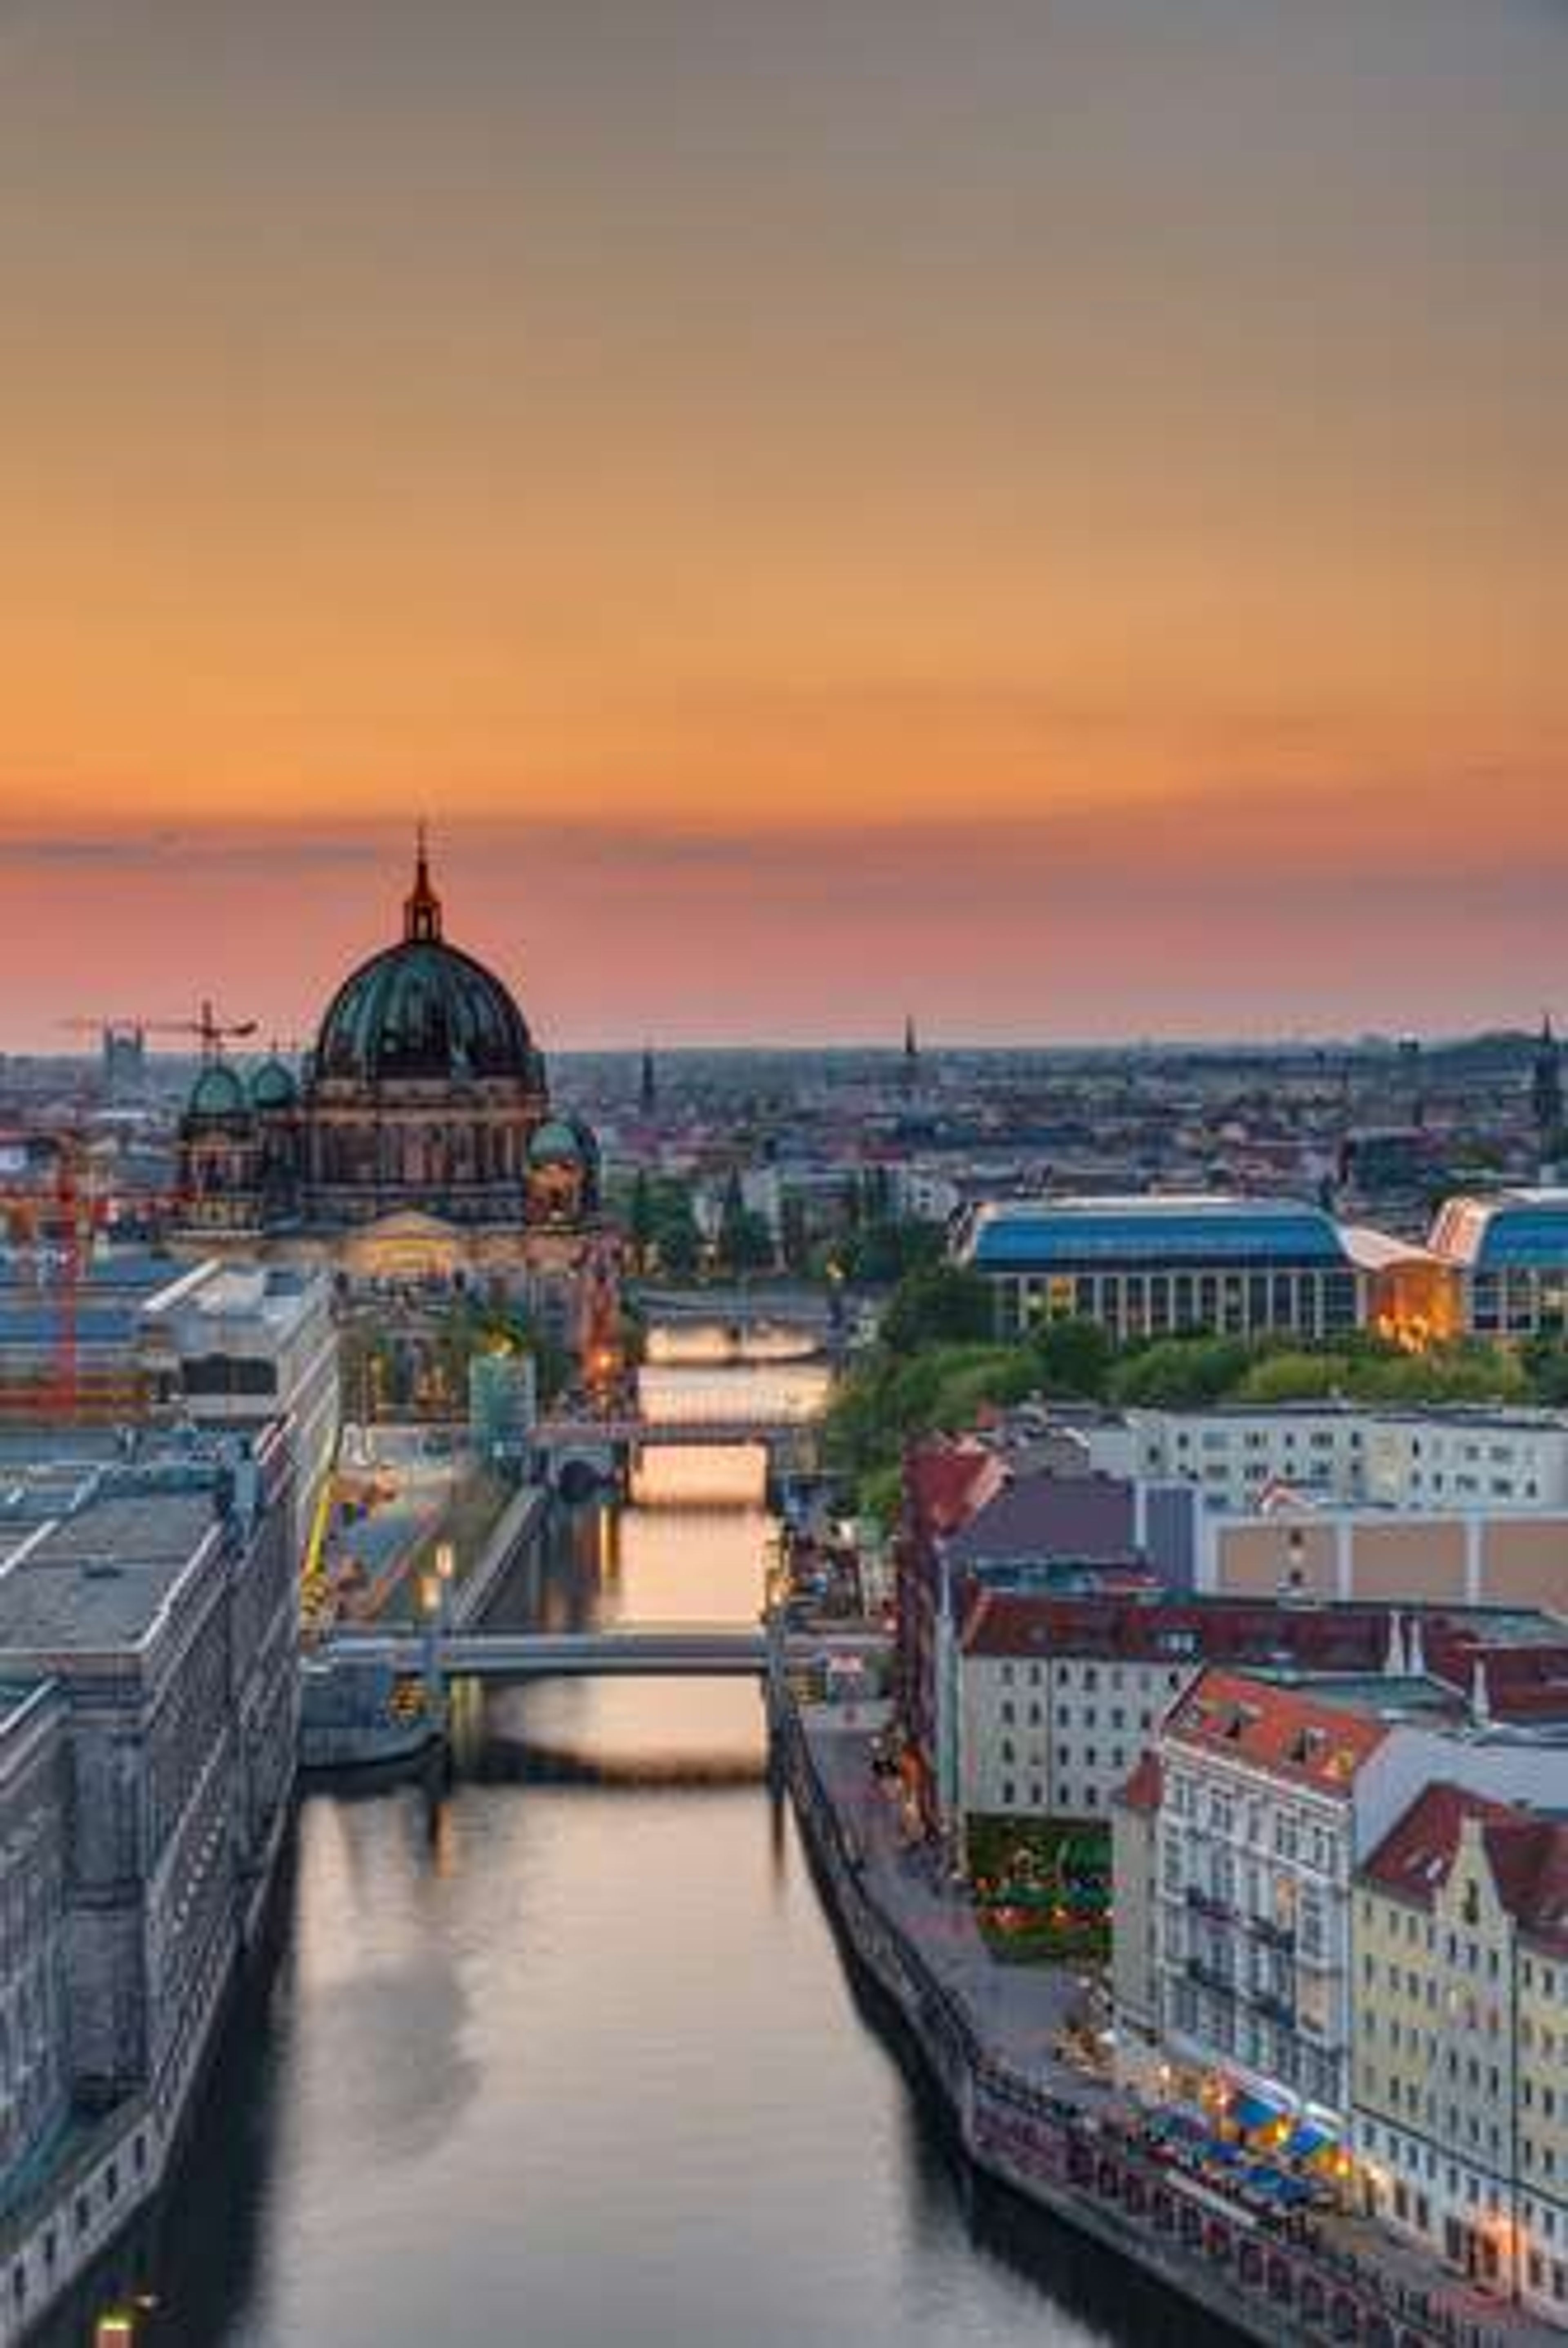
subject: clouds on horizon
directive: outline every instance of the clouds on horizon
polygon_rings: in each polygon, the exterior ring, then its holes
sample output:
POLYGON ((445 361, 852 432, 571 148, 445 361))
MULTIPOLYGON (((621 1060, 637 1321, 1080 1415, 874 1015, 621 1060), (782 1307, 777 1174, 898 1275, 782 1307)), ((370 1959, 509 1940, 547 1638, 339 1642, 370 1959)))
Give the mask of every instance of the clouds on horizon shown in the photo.
MULTIPOLYGON (((451 933, 513 977, 548 1042, 604 1042, 651 1034, 693 1041, 876 1035, 912 1004, 933 1028, 976 1038, 1449 1025, 1534 1014, 1555 996, 1568 844, 1548 833, 1522 854, 1515 826, 1534 800, 1501 780, 1466 787, 1483 819, 1422 829, 1376 794, 1351 789, 1303 802, 1238 789, 1165 808, 1069 809, 1029 819, 745 827, 494 819, 433 823, 433 849, 451 933)), ((130 1012, 210 991, 286 1034, 306 1026, 345 967, 395 934, 412 851, 412 825, 270 826, 222 823, 0 835, 0 973, 8 1043, 41 1043, 58 1017, 104 1005, 130 1012)))

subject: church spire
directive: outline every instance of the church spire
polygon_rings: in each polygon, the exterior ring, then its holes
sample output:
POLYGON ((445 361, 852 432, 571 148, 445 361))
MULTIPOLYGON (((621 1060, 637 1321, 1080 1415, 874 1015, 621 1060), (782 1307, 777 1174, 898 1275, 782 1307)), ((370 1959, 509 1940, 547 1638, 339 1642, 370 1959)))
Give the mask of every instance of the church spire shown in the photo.
POLYGON ((413 889, 405 902, 405 942, 438 942, 442 935, 442 911, 440 900, 432 884, 429 873, 427 829, 423 818, 417 825, 415 873, 413 889))

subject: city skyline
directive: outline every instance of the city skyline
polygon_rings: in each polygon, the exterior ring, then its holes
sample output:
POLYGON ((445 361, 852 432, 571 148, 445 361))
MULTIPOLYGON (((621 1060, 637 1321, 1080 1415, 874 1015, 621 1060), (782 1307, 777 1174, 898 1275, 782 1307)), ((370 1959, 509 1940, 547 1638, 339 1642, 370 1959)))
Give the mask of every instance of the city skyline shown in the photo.
POLYGON ((1525 1018, 1555 998, 1564 744, 1562 415, 1568 356, 1553 226, 1568 205, 1568 36, 1537 0, 1296 11, 1204 0, 1162 30, 1135 5, 912 9, 673 5, 536 13, 471 0, 443 15, 351 0, 253 14, 178 0, 0 12, 0 137, 12 175, 0 266, 13 292, 0 562, 0 969, 8 1044, 44 1045, 60 1012, 169 1010, 210 991, 286 1034, 356 942, 370 951, 412 817, 436 821, 460 931, 526 983, 549 1041, 838 1039, 886 1034, 912 1001, 931 1031, 981 1040, 1455 1026, 1525 1018))

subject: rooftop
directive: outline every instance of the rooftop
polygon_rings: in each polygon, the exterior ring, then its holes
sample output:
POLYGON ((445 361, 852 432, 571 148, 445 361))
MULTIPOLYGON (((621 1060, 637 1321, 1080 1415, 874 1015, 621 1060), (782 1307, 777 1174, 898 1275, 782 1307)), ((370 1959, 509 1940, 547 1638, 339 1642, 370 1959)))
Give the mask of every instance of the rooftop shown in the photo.
POLYGON ((1137 1261, 1197 1264, 1246 1262, 1345 1267, 1350 1261, 1344 1235, 1331 1216, 1309 1203, 1287 1200, 1214 1195, 1148 1195, 1116 1198, 1063 1197, 985 1204, 975 1210, 960 1251, 966 1261, 984 1271, 1034 1270, 1137 1261))
POLYGON ((114 1494, 91 1499, 74 1514, 56 1520, 0 1570, 0 1656, 44 1655, 134 1648, 143 1643, 215 1523, 213 1494, 209 1490, 114 1494))
POLYGON ((1166 1735, 1184 1746, 1224 1754, 1279 1776, 1336 1795, 1347 1794, 1359 1770, 1387 1739, 1389 1725, 1362 1710, 1254 1676, 1208 1670, 1174 1708, 1166 1724, 1166 1735))
POLYGON ((1079 1476, 1062 1477, 1040 1472, 1009 1481, 977 1508, 951 1541, 950 1556, 959 1566, 976 1568, 989 1564, 1038 1562, 1052 1560, 1129 1563, 1137 1561, 1135 1489, 1131 1484, 1105 1477, 1079 1476))
POLYGON ((1568 1269, 1568 1189, 1519 1188, 1484 1196, 1461 1196, 1446 1200, 1434 1223, 1430 1242, 1433 1252, 1470 1271, 1543 1266, 1568 1269))
POLYGON ((1444 1781, 1428 1786, 1365 1862, 1361 1879, 1387 1894, 1430 1908, 1449 1879, 1468 1821, 1477 1828, 1501 1902, 1528 1934, 1568 1954, 1568 1818, 1490 1799, 1444 1781))

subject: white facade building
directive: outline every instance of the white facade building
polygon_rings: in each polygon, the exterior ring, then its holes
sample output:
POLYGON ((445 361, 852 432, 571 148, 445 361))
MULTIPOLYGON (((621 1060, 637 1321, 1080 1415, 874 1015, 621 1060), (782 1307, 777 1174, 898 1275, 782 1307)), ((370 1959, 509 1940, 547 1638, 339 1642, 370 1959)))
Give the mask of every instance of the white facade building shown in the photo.
POLYGON ((1568 1418, 1559 1412, 1456 1408, 1399 1412, 1328 1403, 1262 1406, 1223 1406, 1204 1410, 1129 1410, 1135 1470, 1147 1480, 1196 1485, 1213 1511, 1237 1514, 1254 1512, 1272 1490, 1286 1487, 1337 1503, 1406 1511, 1434 1509, 1544 1510, 1568 1505, 1568 1418))

